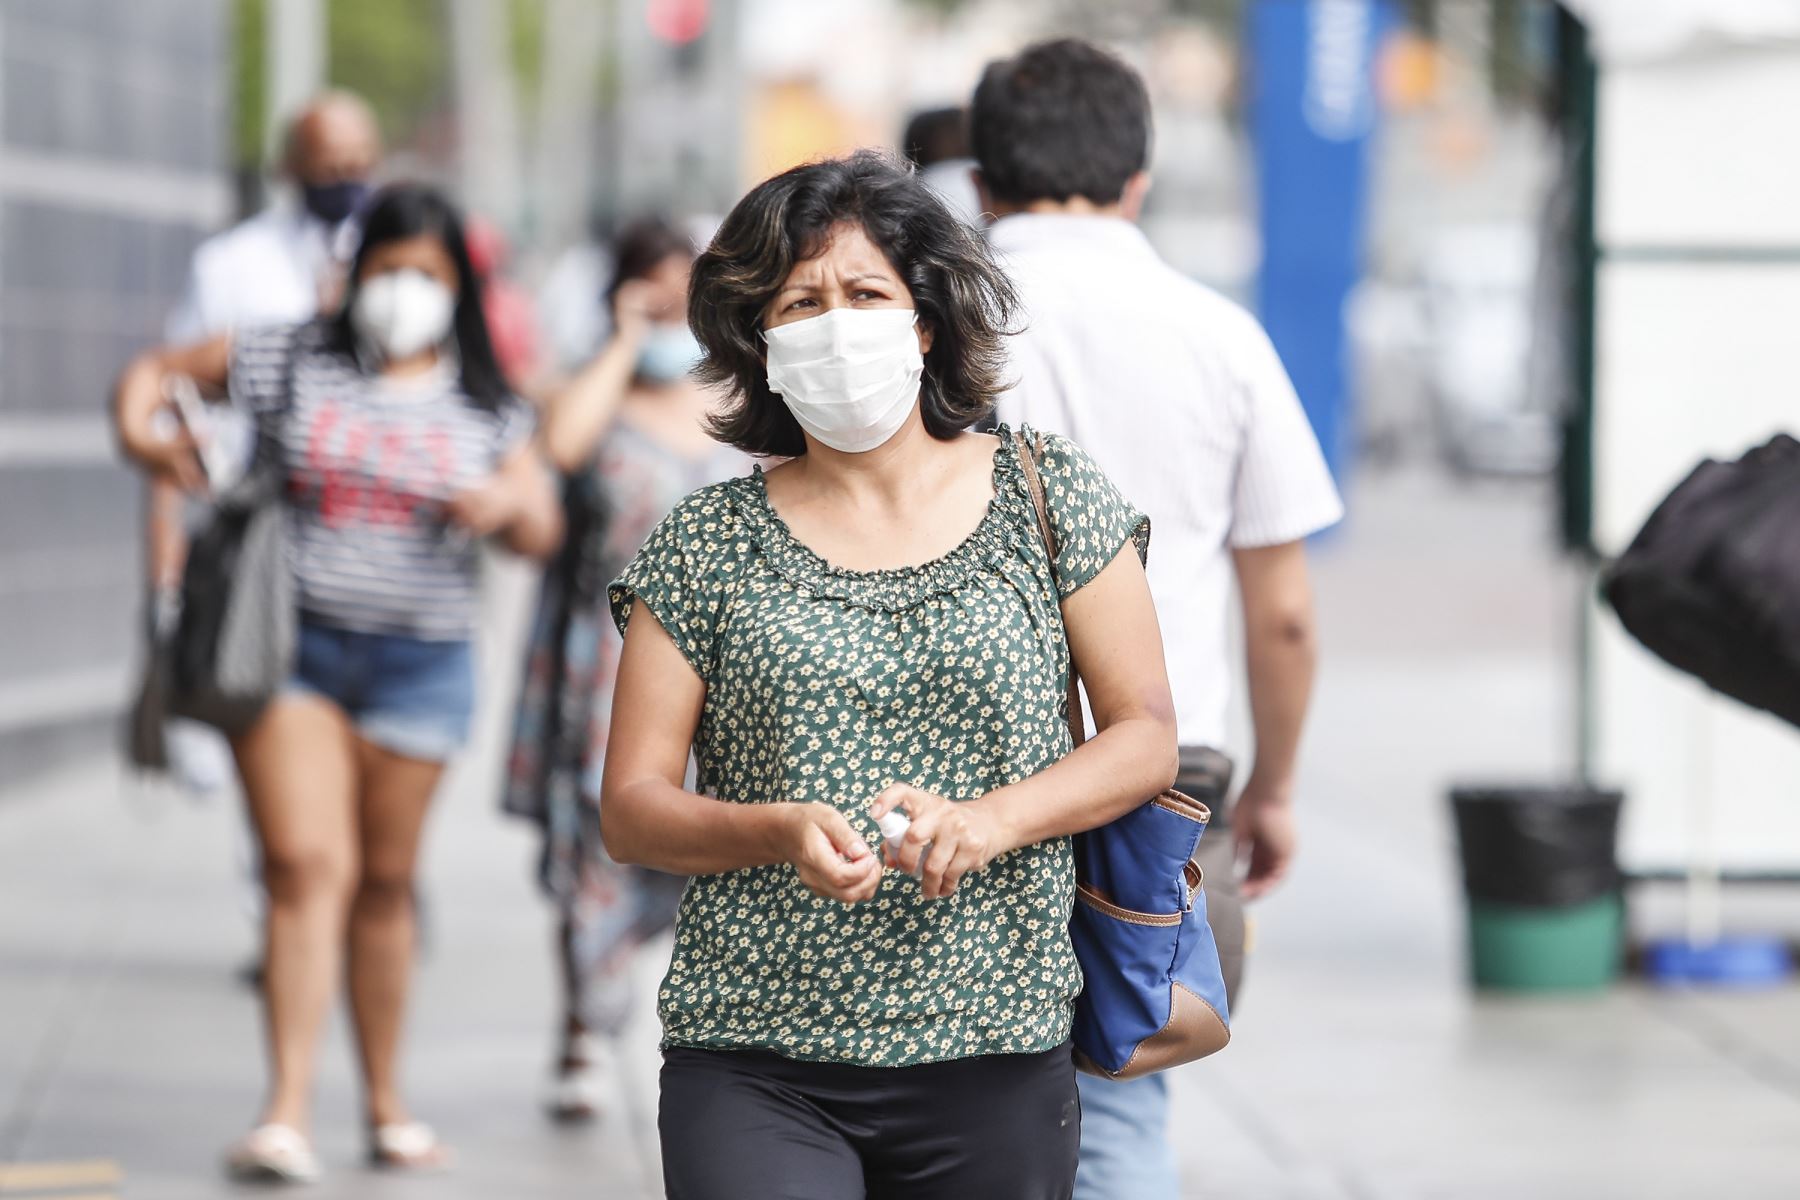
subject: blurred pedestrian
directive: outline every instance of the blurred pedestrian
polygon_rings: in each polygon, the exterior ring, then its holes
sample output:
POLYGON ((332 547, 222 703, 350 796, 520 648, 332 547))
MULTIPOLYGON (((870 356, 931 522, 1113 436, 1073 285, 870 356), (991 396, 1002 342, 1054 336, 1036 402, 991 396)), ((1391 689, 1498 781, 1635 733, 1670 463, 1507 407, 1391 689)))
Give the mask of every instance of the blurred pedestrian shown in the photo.
POLYGON ((604 345, 610 330, 610 318, 602 299, 617 270, 610 236, 604 236, 602 223, 595 219, 592 230, 582 240, 565 248, 554 257, 537 291, 537 307, 542 318, 547 372, 563 382, 589 363, 604 345))
POLYGON ((1067 930, 1075 878, 1069 836, 1134 808, 1174 778, 1174 728, 1155 617, 1139 556, 1148 528, 1109 480, 1073 443, 1051 436, 1028 463, 1014 438, 965 432, 991 406, 1013 295, 978 237, 906 168, 868 152, 795 168, 751 190, 695 264, 689 318, 706 353, 699 374, 730 389, 715 431, 735 447, 788 461, 694 493, 659 526, 610 593, 624 635, 600 812, 607 850, 618 860, 693 875, 679 909, 673 961, 659 996, 665 1043, 660 1125, 669 1195, 683 1198, 900 1195, 1012 1198, 1067 1197, 1074 1177, 1079 1118, 1069 1034, 1080 977, 1067 930), (1087 680, 1101 733, 1072 753, 1062 708, 1070 656, 1087 680), (1049 562, 1026 480, 1038 457, 1062 551, 1049 562), (884 849, 877 821, 911 820, 884 849), (694 787, 683 785, 690 750, 698 763, 694 787))
POLYGON ((167 328, 172 343, 201 341, 238 327, 299 322, 335 307, 342 293, 344 264, 354 241, 356 215, 366 198, 382 152, 379 128, 369 106, 354 93, 330 90, 314 98, 294 116, 284 136, 280 175, 288 187, 265 210, 201 244, 195 254, 186 291, 167 328))
MULTIPOLYGON (((379 129, 367 104, 351 92, 330 91, 313 98, 291 119, 282 141, 281 176, 287 187, 272 205, 236 226, 203 242, 194 252, 185 293, 165 324, 165 341, 172 345, 195 343, 244 327, 305 321, 334 304, 341 291, 344 262, 354 234, 354 216, 382 156, 379 129)), ((192 505, 175 485, 152 478, 148 486, 146 541, 153 611, 169 612, 175 605, 186 557, 192 505)), ((170 763, 178 780, 199 795, 223 790, 232 775, 228 750, 214 730, 178 719, 167 728, 170 763)), ((226 405, 209 411, 206 434, 218 446, 212 461, 231 470, 211 482, 216 489, 227 488, 251 456, 250 418, 226 405)))
POLYGON ((599 833, 600 785, 622 639, 607 612, 605 584, 623 570, 657 524, 689 492, 744 471, 748 460, 711 437, 707 425, 716 396, 691 377, 701 351, 685 320, 694 247, 683 231, 654 218, 626 227, 617 243, 617 276, 608 288, 613 334, 607 345, 546 407, 543 440, 552 464, 563 474, 568 536, 545 574, 519 699, 504 807, 539 824, 543 837, 538 879, 557 909, 564 1006, 548 1108, 558 1119, 591 1119, 604 1105, 614 1082, 615 1044, 630 1014, 632 962, 641 943, 671 926, 685 878, 659 871, 618 865, 604 852, 599 833))
POLYGON ((466 228, 471 263, 481 286, 482 305, 497 359, 508 384, 517 395, 531 395, 540 375, 542 360, 536 307, 529 293, 509 277, 510 247, 502 230, 487 218, 471 215, 466 228))
MULTIPOLYGON (((1242 970, 1244 928, 1234 851, 1249 861, 1241 898, 1264 895, 1284 878, 1295 848, 1293 799, 1296 756, 1314 671, 1315 633, 1303 538, 1338 521, 1343 511, 1313 433, 1271 342, 1250 314, 1164 264, 1134 223, 1149 185, 1150 108, 1142 80, 1117 57, 1079 40, 1046 42, 988 66, 974 96, 970 125, 985 208, 998 215, 989 239, 1021 294, 1025 328, 1009 341, 1011 389, 999 399, 1000 416, 1067 433, 1090 451, 1103 470, 1131 476, 1156 524, 1160 548, 1148 572, 1162 626, 1181 740, 1181 788, 1212 806, 1215 815, 1201 848, 1211 920, 1233 1002, 1242 970), (1222 754, 1231 686, 1239 668, 1231 651, 1231 589, 1234 576, 1241 603, 1256 758, 1234 812, 1226 808, 1231 762, 1222 754)), ((1129 1200, 1178 1194, 1173 1154, 1166 1137, 1167 1078, 1156 1074, 1128 1083, 1086 1078, 1080 1081, 1084 1119, 1078 1197, 1129 1200)))
POLYGON ((481 538, 495 537, 519 553, 544 557, 559 536, 555 500, 530 444, 531 412, 508 392, 488 337, 458 215, 436 191, 396 185, 370 202, 343 301, 332 314, 300 325, 244 328, 200 344, 156 350, 132 361, 117 386, 117 422, 125 451, 159 477, 195 488, 201 475, 191 442, 157 437, 154 420, 166 378, 178 374, 223 389, 256 417, 260 453, 284 478, 300 617, 298 652, 291 683, 233 745, 260 844, 268 907, 264 991, 272 1080, 260 1121, 226 1158, 233 1175, 301 1182, 319 1174, 307 1129, 319 1034, 344 963, 362 1072, 371 1160, 394 1169, 441 1167, 448 1156, 430 1128, 414 1120, 401 1096, 395 1068, 414 943, 413 878, 423 821, 445 763, 465 741, 475 700, 471 649, 481 538))
POLYGON ((975 164, 970 147, 967 110, 960 106, 921 110, 911 117, 902 136, 902 153, 918 170, 921 178, 957 216, 968 222, 978 222, 983 214, 973 176, 975 164))

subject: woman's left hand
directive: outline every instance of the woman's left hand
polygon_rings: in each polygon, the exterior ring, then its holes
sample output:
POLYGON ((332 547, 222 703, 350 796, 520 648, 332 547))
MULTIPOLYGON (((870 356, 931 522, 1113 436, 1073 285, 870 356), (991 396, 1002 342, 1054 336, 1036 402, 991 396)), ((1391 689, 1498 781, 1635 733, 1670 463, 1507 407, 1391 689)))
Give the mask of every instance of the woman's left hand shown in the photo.
POLYGON ((979 801, 957 802, 906 784, 892 784, 878 795, 869 808, 870 815, 877 819, 898 807, 905 812, 911 824, 897 852, 885 851, 885 862, 919 877, 924 896, 929 900, 951 896, 965 874, 982 869, 1005 849, 1000 823, 996 815, 979 801))
POLYGON ((504 530, 514 522, 523 507, 518 483, 505 472, 496 472, 472 487, 456 493, 447 503, 447 514, 452 523, 479 538, 489 537, 504 530))

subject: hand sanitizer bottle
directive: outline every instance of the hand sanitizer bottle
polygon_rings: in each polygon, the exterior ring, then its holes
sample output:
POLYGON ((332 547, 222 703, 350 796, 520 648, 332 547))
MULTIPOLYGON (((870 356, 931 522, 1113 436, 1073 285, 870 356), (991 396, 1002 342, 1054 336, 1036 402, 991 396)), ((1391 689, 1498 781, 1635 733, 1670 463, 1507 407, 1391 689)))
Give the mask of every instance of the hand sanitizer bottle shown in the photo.
POLYGON ((899 844, 910 827, 910 820, 904 811, 897 808, 877 819, 877 824, 890 851, 897 854, 899 849, 899 844))

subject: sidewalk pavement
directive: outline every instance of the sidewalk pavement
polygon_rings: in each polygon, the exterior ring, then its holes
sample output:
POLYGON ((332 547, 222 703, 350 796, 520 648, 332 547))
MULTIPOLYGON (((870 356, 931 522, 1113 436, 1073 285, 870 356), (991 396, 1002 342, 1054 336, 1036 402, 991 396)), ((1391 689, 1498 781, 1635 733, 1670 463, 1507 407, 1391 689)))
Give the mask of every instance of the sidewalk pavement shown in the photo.
MULTIPOLYGON (((1406 476, 1365 483, 1352 526, 1320 551, 1318 573, 1326 660, 1306 756, 1302 856, 1289 885, 1255 910, 1257 944, 1230 1049, 1175 1075, 1173 1127, 1188 1196, 1297 1200, 1651 1200, 1709 1194, 1747 1200, 1800 1196, 1800 1019, 1797 993, 1677 995, 1628 986, 1594 999, 1475 1000, 1462 983, 1458 882, 1443 793, 1453 779, 1559 779, 1569 764, 1575 582, 1549 560, 1546 496, 1526 487, 1456 490, 1431 477, 1406 476)), ((80 1195, 182 1200, 239 1194, 216 1171, 217 1152, 252 1116, 260 1080, 259 1029, 252 995, 231 978, 252 947, 233 809, 146 791, 97 761, 0 797, 0 1197, 90 1181, 80 1195)), ((596 1129, 559 1130, 537 1108, 551 1049, 554 990, 549 919, 531 884, 534 847, 526 829, 495 814, 496 727, 486 741, 447 787, 429 836, 427 875, 431 946, 416 989, 407 1068, 414 1104, 461 1152, 456 1172, 432 1181, 382 1178, 363 1170, 348 1043, 340 1021, 330 1032, 318 1102, 319 1144, 331 1174, 314 1195, 351 1200, 418 1196, 516 1199, 654 1196, 654 1029, 645 1010, 620 1112, 596 1129)), ((504 580, 500 627, 514 630, 526 583, 514 572, 504 580)), ((640 989, 647 1006, 657 967, 646 962, 640 989)), ((498 651, 488 678, 511 677, 498 651)))

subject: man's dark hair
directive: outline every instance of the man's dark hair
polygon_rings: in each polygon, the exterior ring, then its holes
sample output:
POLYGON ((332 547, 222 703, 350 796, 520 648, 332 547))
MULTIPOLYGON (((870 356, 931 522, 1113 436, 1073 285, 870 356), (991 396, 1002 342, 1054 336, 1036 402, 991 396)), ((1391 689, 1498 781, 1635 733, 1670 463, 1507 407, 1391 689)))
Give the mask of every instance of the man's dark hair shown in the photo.
POLYGON ((971 144, 985 184, 995 201, 1022 205, 1038 200, 1066 201, 1078 195, 1100 206, 1119 202, 1128 179, 1148 165, 1151 130, 1150 106, 1144 83, 1134 70, 1112 54, 1080 39, 1060 39, 1033 45, 1014 57, 989 63, 976 90, 970 112, 971 144))
POLYGON ((967 110, 959 106, 921 110, 911 117, 902 136, 901 151, 910 162, 921 169, 942 162, 970 157, 967 110))
POLYGON ((397 183, 378 191, 363 213, 360 241, 352 263, 341 308, 328 324, 334 345, 348 352, 356 343, 350 315, 360 289, 362 270, 372 250, 388 242, 427 235, 438 240, 453 263, 458 283, 452 326, 464 392, 482 409, 496 410, 512 395, 493 348, 483 308, 483 290, 471 262, 461 216, 453 203, 441 191, 423 184, 397 183))
POLYGON ((696 259, 690 286, 689 323, 706 353, 696 376, 729 389, 730 401, 712 421, 715 436, 753 455, 796 456, 807 450, 803 432, 783 401, 768 387, 762 334, 764 311, 796 265, 821 253, 834 226, 854 224, 879 248, 910 292, 921 325, 932 332, 933 342, 925 357, 920 402, 925 429, 940 440, 956 436, 990 412, 1004 359, 1002 341, 1018 304, 1012 286, 991 257, 982 237, 951 213, 911 169, 866 149, 844 158, 802 165, 769 179, 749 192, 724 220, 708 249, 696 259))

